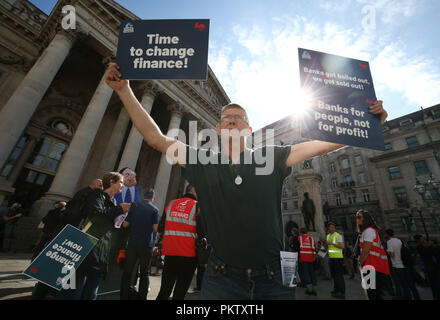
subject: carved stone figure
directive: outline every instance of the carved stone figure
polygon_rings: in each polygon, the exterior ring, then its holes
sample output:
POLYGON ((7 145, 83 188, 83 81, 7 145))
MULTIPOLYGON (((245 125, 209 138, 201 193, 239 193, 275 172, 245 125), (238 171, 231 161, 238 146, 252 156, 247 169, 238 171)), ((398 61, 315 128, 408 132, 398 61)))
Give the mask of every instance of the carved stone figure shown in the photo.
POLYGON ((305 198, 302 205, 301 209, 304 219, 306 228, 309 230, 316 231, 315 228, 315 220, 314 222, 315 214, 316 211, 315 206, 313 200, 309 198, 309 194, 307 192, 303 194, 305 198), (309 228, 311 224, 312 228, 309 228))

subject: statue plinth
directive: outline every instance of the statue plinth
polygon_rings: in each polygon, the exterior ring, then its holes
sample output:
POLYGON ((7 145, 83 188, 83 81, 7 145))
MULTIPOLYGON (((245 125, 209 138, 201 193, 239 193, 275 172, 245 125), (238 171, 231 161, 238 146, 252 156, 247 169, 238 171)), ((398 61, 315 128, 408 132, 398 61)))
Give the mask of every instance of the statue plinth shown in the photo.
MULTIPOLYGON (((315 226, 315 233, 320 236, 316 238, 324 238, 325 236, 324 218, 322 210, 321 188, 320 184, 322 180, 322 176, 314 171, 315 170, 307 168, 300 171, 300 173, 295 178, 298 183, 298 191, 300 198, 300 203, 302 204, 305 198, 303 193, 308 193, 311 200, 313 200, 315 208, 315 214, 314 218, 315 226)), ((302 225, 305 226, 304 217, 302 217, 302 225)), ((313 231, 312 229, 307 231, 313 231)))

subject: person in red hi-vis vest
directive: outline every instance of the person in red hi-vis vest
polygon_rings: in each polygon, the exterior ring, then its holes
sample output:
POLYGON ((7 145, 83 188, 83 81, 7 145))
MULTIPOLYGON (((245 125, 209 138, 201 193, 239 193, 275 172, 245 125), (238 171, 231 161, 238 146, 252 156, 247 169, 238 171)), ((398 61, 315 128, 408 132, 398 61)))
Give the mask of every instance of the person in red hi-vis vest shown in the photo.
POLYGON ((301 235, 298 238, 300 245, 300 253, 299 260, 301 267, 302 271, 303 279, 307 288, 305 294, 317 296, 316 288, 317 284, 317 280, 316 275, 314 269, 314 262, 317 256, 316 249, 315 240, 311 236, 307 235, 307 229, 303 227, 299 230, 301 235))
POLYGON ((359 210, 356 214, 356 218, 359 232, 361 233, 360 244, 361 253, 359 259, 359 265, 363 279, 363 286, 367 293, 369 300, 383 300, 382 296, 382 292, 386 285, 390 272, 387 254, 382 245, 379 235, 379 229, 373 217, 365 210, 359 210))
POLYGON ((160 292, 155 300, 168 300, 173 290, 173 300, 183 300, 191 283, 197 265, 196 250, 197 230, 196 213, 198 212, 197 195, 194 187, 188 185, 185 195, 182 198, 171 201, 166 207, 158 228, 160 234, 160 238, 159 242, 162 242, 162 253, 165 257, 164 267, 162 275, 160 292))

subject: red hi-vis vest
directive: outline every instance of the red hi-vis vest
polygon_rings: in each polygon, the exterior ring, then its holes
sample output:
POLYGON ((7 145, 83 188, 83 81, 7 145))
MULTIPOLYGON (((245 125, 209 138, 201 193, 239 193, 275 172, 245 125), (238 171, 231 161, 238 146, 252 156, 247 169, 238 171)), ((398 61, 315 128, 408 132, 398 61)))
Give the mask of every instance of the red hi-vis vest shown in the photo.
POLYGON ((196 257, 196 249, 195 251, 197 237, 196 220, 196 205, 197 201, 190 198, 182 198, 180 199, 174 200, 169 203, 165 210, 166 217, 165 224, 165 228, 163 240, 163 249, 162 254, 166 256, 196 257))
POLYGON ((315 243, 314 239, 310 236, 306 235, 301 235, 303 236, 298 236, 298 239, 300 243, 300 262, 314 262, 316 255, 315 243))
MULTIPOLYGON (((389 275, 390 273, 389 265, 387 256, 379 238, 378 230, 374 228, 370 227, 372 229, 376 232, 376 237, 373 242, 372 246, 366 261, 364 265, 365 266, 369 265, 374 267, 375 271, 378 272, 389 275)), ((362 251, 363 245, 363 237, 361 236, 360 247, 362 251)))

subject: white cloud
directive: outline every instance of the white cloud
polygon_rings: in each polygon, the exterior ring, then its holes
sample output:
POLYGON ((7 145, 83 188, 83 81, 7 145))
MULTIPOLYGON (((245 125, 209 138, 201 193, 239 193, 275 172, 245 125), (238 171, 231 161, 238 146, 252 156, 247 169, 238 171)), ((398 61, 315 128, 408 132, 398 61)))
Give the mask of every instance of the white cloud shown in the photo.
POLYGON ((296 108, 302 108, 298 103, 299 80, 297 51, 299 47, 370 61, 377 91, 388 90, 402 94, 412 104, 430 106, 440 101, 440 94, 437 89, 440 85, 440 70, 438 66, 422 57, 413 57, 408 55, 401 44, 396 42, 389 42, 384 33, 378 35, 372 30, 368 31, 344 28, 334 23, 320 24, 302 17, 292 17, 284 16, 272 19, 273 25, 272 30, 262 30, 258 27, 237 27, 234 31, 237 36, 237 47, 216 48, 210 56, 210 63, 229 96, 235 102, 243 105, 248 111, 251 123, 254 129, 258 129, 293 113, 296 108))

